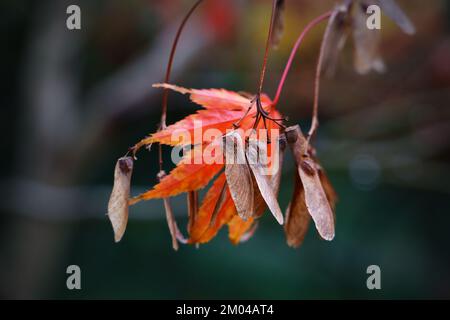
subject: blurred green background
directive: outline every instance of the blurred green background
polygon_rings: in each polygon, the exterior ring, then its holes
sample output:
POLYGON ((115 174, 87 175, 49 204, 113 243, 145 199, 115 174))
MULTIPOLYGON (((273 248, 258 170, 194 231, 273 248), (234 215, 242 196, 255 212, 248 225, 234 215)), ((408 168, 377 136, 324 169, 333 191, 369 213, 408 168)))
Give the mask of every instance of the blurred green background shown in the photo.
MULTIPOLYGON (((24 298, 92 299, 109 298, 189 299, 202 298, 306 299, 313 298, 450 298, 450 138, 450 7, 448 1, 397 0, 417 26, 418 33, 412 37, 405 35, 389 19, 383 19, 381 48, 388 70, 385 74, 358 75, 353 71, 351 45, 346 46, 336 76, 322 81, 320 112, 321 125, 316 142, 319 156, 339 195, 336 239, 329 243, 321 240, 312 227, 302 247, 294 251, 286 245, 282 228, 266 213, 255 235, 249 242, 234 247, 228 240, 226 226, 213 241, 198 248, 183 245, 177 253, 172 250, 161 201, 146 202, 132 207, 127 232, 119 244, 114 244, 111 226, 105 214, 112 183, 115 160, 137 141, 157 128, 160 112, 161 92, 150 85, 162 81, 171 43, 178 23, 194 0, 152 1, 148 0, 46 1, 5 0, 0 5, 2 47, 0 51, 1 85, 1 156, 0 298, 24 298), (66 6, 78 3, 82 12, 82 30, 70 31, 65 28, 66 6), (66 267, 72 264, 80 265, 82 272, 82 291, 66 289, 66 267), (366 287, 366 268, 373 263, 381 267, 382 290, 369 291, 366 287)), ((175 61, 173 82, 186 87, 203 88, 223 88, 252 92, 256 91, 271 5, 271 0, 207 0, 189 23, 182 37, 175 61)), ((313 76, 323 28, 322 24, 308 36, 295 61, 279 105, 291 124, 299 123, 306 129, 309 125, 313 93, 313 76)), ((335 1, 287 0, 286 31, 279 49, 271 52, 264 91, 273 96, 293 42, 308 21, 333 7, 335 1)), ((156 184, 157 151, 140 152, 133 178, 133 195, 156 184)), ((186 97, 172 93, 169 103, 168 123, 174 122, 197 109, 186 97)), ((285 209, 292 192, 293 160, 287 157, 279 202, 285 209)), ((172 200, 179 225, 186 224, 185 197, 172 200)))

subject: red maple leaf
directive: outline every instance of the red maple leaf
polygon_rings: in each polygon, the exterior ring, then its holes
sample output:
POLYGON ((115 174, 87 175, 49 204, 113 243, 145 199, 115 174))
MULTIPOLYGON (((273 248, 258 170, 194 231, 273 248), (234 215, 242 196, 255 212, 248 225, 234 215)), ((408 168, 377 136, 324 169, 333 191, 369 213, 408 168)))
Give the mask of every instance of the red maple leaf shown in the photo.
MULTIPOLYGON (((195 145, 183 158, 172 171, 150 190, 131 199, 129 204, 134 204, 140 201, 161 198, 166 198, 193 191, 197 191, 205 187, 214 179, 206 194, 189 231, 189 243, 205 243, 212 239, 223 225, 229 223, 230 233, 230 238, 233 243, 239 243, 242 236, 255 224, 252 218, 245 221, 238 216, 235 205, 230 195, 223 170, 225 162, 209 164, 194 159, 202 156, 201 152, 197 153, 195 145), (213 214, 216 209, 216 215, 212 222, 213 214), (217 208, 220 200, 221 206, 217 208)), ((196 124, 201 123, 201 130, 214 128, 224 134, 238 122, 242 130, 252 129, 255 122, 256 108, 252 99, 241 94, 223 89, 188 89, 168 84, 158 84, 153 87, 167 88, 185 94, 189 94, 192 101, 203 107, 193 114, 188 116, 163 130, 157 132, 142 140, 137 144, 137 148, 141 146, 156 143, 174 146, 180 143, 172 139, 174 133, 178 130, 183 130, 193 135, 196 129, 196 124)), ((273 106, 271 99, 266 95, 261 95, 262 106, 271 118, 281 118, 280 114, 273 106)), ((268 133, 275 134, 278 125, 270 120, 265 124, 261 121, 257 124, 256 129, 267 129, 268 133)), ((203 140, 200 146, 204 148, 215 142, 210 140, 203 140)))

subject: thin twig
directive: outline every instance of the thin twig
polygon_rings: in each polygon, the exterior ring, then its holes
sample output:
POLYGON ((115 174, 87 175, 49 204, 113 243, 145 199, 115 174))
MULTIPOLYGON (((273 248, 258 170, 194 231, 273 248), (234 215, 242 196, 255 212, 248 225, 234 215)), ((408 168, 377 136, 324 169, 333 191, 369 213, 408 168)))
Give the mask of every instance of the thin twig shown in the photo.
MULTIPOLYGON (((266 126, 266 119, 269 118, 267 113, 262 107, 261 98, 262 90, 264 82, 268 59, 269 51, 270 47, 272 43, 272 37, 275 19, 278 8, 277 4, 279 0, 273 0, 272 4, 272 8, 271 17, 270 21, 268 34, 266 42, 265 51, 260 76, 259 84, 257 93, 255 97, 251 102, 247 110, 241 119, 234 124, 233 125, 234 128, 238 128, 241 122, 247 115, 255 103, 257 108, 255 117, 255 121, 253 125, 254 130, 258 125, 260 120, 263 119, 265 128, 266 126)), ((268 119, 273 121, 277 124, 281 126, 278 122, 272 119, 268 119)))
MULTIPOLYGON (((169 84, 173 61, 178 43, 182 32, 187 22, 193 13, 203 0, 197 0, 188 12, 182 21, 178 29, 172 46, 166 71, 164 82, 169 84)), ((172 236, 172 243, 174 250, 178 250, 178 241, 185 243, 186 241, 179 230, 174 217, 168 198, 163 198, 164 205, 166 213, 166 216, 170 232, 172 236)), ((169 89, 165 88, 163 92, 162 105, 162 110, 159 131, 166 129, 166 122, 168 98, 169 89)), ((159 181, 161 181, 165 175, 163 168, 162 145, 158 143, 159 165, 160 170, 158 174, 159 181)))
POLYGON ((318 116, 319 93, 320 91, 320 80, 322 69, 323 61, 325 50, 326 45, 328 41, 330 33, 332 28, 333 22, 336 18, 338 11, 334 10, 329 18, 329 22, 326 28, 321 45, 319 56, 317 64, 314 85, 314 94, 313 111, 312 118, 311 127, 308 133, 307 141, 310 142, 310 140, 314 135, 319 125, 318 116))
POLYGON ((269 28, 268 36, 267 38, 264 57, 260 77, 259 85, 257 95, 258 98, 261 94, 264 81, 267 64, 269 51, 271 43, 271 41, 276 13, 277 9, 277 0, 273 0, 272 10, 270 23, 269 28))
MULTIPOLYGON (((179 39, 184 28, 187 22, 193 13, 203 0, 197 0, 188 12, 182 21, 177 31, 171 50, 167 67, 164 82, 169 84, 172 66, 175 54, 179 39)), ((169 90, 165 87, 163 91, 162 106, 162 111, 159 131, 160 130, 164 130, 166 127, 167 108, 168 100, 168 96, 169 90)), ((163 169, 162 146, 159 143, 159 161, 160 171, 164 170, 163 169)))

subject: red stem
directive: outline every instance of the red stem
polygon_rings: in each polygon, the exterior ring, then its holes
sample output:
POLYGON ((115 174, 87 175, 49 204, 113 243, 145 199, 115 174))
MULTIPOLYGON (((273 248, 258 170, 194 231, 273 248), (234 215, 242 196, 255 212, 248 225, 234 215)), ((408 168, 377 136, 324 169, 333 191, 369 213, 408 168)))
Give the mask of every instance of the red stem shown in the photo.
POLYGON ((321 22, 329 18, 333 13, 333 11, 330 11, 316 18, 309 23, 302 32, 298 38, 292 50, 286 65, 277 89, 276 95, 273 101, 273 106, 277 105, 286 79, 294 58, 299 47, 310 30, 321 22))

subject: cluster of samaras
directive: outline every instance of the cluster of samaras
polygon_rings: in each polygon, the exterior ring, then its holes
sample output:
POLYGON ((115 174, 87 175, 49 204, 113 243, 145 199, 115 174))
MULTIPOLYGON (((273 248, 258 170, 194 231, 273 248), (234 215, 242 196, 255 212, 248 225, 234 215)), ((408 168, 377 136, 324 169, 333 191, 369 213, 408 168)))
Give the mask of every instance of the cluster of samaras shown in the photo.
MULTIPOLYGON (((404 32, 410 34, 414 33, 414 26, 393 0, 342 0, 334 9, 310 22, 299 36, 285 69, 274 100, 260 93, 265 72, 265 63, 263 68, 259 93, 254 97, 221 89, 187 89, 168 84, 158 84, 166 91, 171 90, 190 95, 191 100, 203 108, 170 126, 165 126, 167 94, 163 100, 163 113, 160 130, 141 141, 132 148, 133 155, 118 159, 115 171, 115 181, 108 208, 108 215, 112 223, 117 241, 123 236, 127 223, 129 206, 142 200, 163 199, 165 211, 174 249, 178 249, 178 243, 201 244, 209 241, 227 224, 230 241, 235 244, 245 241, 253 235, 259 219, 267 208, 284 228, 288 245, 296 247, 302 243, 312 219, 319 234, 324 240, 333 240, 335 233, 335 218, 334 211, 337 197, 323 169, 318 162, 310 140, 318 126, 318 110, 319 80, 322 72, 332 73, 340 53, 347 38, 353 36, 355 69, 362 74, 372 70, 381 71, 385 68, 379 52, 379 30, 369 30, 366 26, 366 11, 369 6, 376 5, 399 25, 404 32), (285 127, 276 108, 282 87, 296 50, 309 30, 320 22, 328 19, 328 25, 324 34, 317 64, 312 125, 306 138, 298 126, 285 127), (172 136, 180 130, 194 136, 200 122, 201 130, 214 129, 219 132, 219 137, 204 136, 199 143, 183 142, 192 148, 169 174, 160 171, 158 184, 149 191, 130 199, 130 184, 134 155, 139 148, 157 143, 161 145, 177 146, 181 143, 172 136), (284 215, 277 200, 280 185, 284 151, 289 146, 296 165, 294 193, 284 215), (169 199, 183 193, 187 193, 188 235, 186 239, 175 222, 169 199), (217 144, 220 140, 222 162, 207 163, 198 158, 198 149, 217 144), (276 159, 265 165, 257 161, 261 150, 279 155, 270 159, 276 159), (200 203, 198 191, 211 184, 200 203), (260 132, 263 128, 272 139, 262 139, 260 132), (242 161, 229 161, 236 156, 242 161), (275 142, 277 147, 270 148, 275 142)), ((274 0, 268 43, 278 44, 283 24, 282 13, 285 4, 284 0, 274 0)), ((186 20, 201 1, 197 1, 182 24, 181 30, 186 20)), ((168 80, 174 50, 172 50, 166 80, 168 80)), ((175 49, 180 31, 174 43, 175 49)))
MULTIPOLYGON (((300 245, 306 233, 311 216, 319 233, 326 241, 334 238, 334 216, 333 211, 336 200, 336 195, 323 170, 315 158, 313 149, 300 130, 299 126, 285 128, 269 120, 265 127, 262 121, 253 129, 255 111, 251 108, 252 100, 237 93, 224 90, 211 89, 207 90, 186 89, 168 85, 163 86, 191 95, 191 99, 205 108, 139 142, 143 145, 160 143, 174 146, 178 142, 171 139, 173 132, 183 129, 193 133, 196 123, 201 123, 203 128, 212 127, 223 133, 223 162, 213 164, 201 163, 192 160, 196 146, 187 154, 169 174, 161 178, 160 182, 151 190, 129 200, 127 194, 122 192, 111 199, 117 208, 109 212, 117 212, 118 207, 125 207, 142 200, 173 197, 181 193, 187 193, 189 238, 184 240, 170 212, 168 214, 175 245, 179 241, 194 244, 205 243, 212 239, 224 225, 228 225, 230 241, 237 243, 247 240, 254 232, 258 219, 268 207, 280 225, 284 224, 288 244, 294 246, 300 245), (295 178, 295 191, 284 216, 277 201, 280 184, 284 151, 288 145, 291 150, 298 168, 295 178), (279 154, 270 158, 276 159, 279 163, 269 162, 269 168, 276 166, 277 170, 272 174, 263 171, 267 169, 257 158, 259 154, 270 154, 270 144, 275 143, 278 147, 275 151, 279 154), (279 141, 269 141, 251 135, 264 128, 279 141), (200 205, 198 199, 198 191, 214 180, 200 205), (239 129, 251 129, 244 131, 237 130, 234 125, 239 121, 239 129), (249 132, 248 136, 243 137, 239 132, 249 132), (235 161, 240 158, 245 161, 235 161)), ((132 164, 132 157, 119 159, 116 169, 116 179, 129 180, 132 164)), ((280 117, 267 96, 263 96, 261 100, 264 110, 273 118, 280 117)), ((117 230, 118 240, 123 233, 124 224, 112 224, 122 227, 117 230)), ((216 140, 204 140, 202 147, 215 143, 216 140)))

